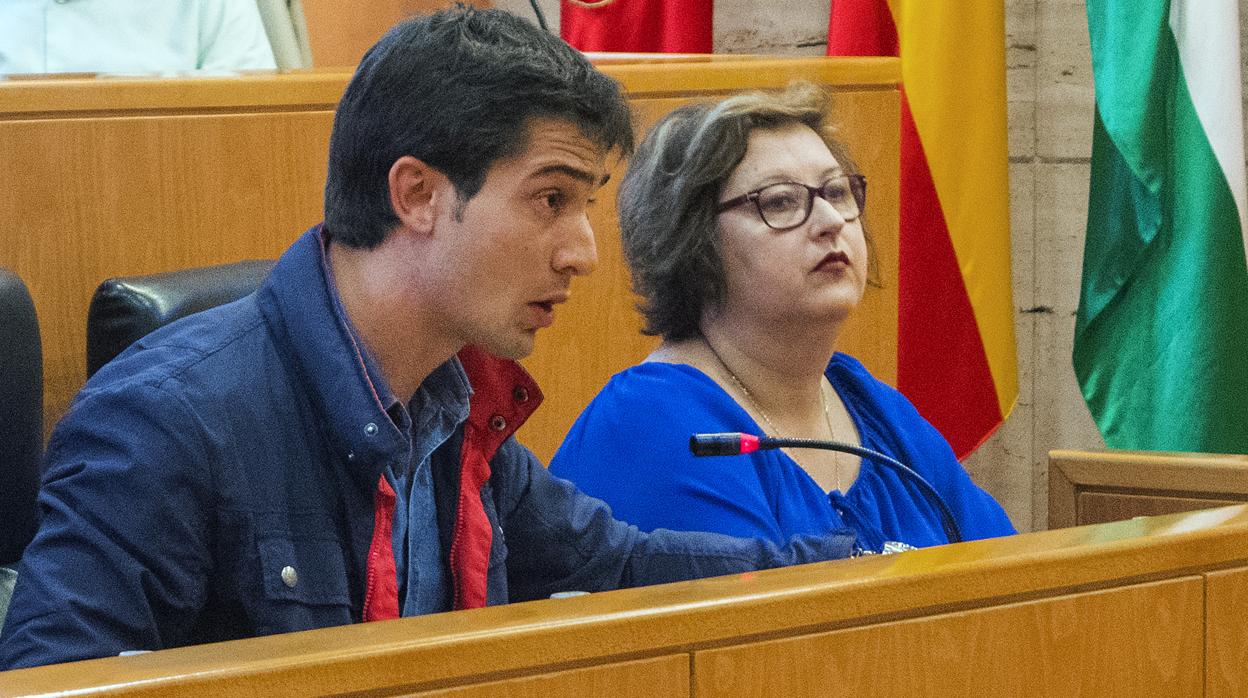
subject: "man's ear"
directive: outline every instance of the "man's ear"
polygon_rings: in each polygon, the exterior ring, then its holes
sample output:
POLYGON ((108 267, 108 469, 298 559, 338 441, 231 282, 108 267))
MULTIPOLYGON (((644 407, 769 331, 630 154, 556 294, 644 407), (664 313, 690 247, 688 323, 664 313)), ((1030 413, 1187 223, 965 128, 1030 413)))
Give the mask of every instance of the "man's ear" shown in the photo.
POLYGON ((391 206, 403 226, 421 233, 430 233, 437 218, 437 208, 445 196, 447 179, 439 170, 408 154, 398 159, 392 165, 388 174, 388 183, 391 206))

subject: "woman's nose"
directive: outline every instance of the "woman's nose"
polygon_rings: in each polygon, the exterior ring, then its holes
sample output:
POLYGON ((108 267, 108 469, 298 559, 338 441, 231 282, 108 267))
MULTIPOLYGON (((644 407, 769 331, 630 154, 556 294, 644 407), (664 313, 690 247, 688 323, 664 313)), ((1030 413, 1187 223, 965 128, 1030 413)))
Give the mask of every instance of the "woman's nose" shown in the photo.
POLYGON ((846 223, 846 219, 835 206, 821 196, 814 196, 812 203, 812 209, 810 215, 810 227, 811 235, 816 236, 838 233, 846 223))

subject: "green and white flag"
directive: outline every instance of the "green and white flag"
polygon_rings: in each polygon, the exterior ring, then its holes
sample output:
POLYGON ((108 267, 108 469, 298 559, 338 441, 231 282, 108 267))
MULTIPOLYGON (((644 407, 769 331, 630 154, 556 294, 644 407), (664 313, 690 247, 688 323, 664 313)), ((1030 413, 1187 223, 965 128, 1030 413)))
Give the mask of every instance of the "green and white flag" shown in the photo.
POLYGON ((1248 453, 1248 257, 1245 232, 1246 202, 1241 100, 1238 5, 1237 0, 1087 0, 1097 106, 1095 118, 1088 219, 1080 306, 1077 315, 1073 361, 1082 392, 1107 444, 1114 448, 1248 453))

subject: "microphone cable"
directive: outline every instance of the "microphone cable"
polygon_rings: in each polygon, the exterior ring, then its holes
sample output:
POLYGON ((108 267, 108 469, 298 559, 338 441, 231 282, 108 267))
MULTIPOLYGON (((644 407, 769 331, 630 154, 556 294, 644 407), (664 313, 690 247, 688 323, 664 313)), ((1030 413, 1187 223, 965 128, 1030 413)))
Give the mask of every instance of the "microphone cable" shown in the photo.
POLYGON ((533 10, 540 28, 545 31, 550 31, 544 14, 538 4, 537 0, 530 0, 530 4, 533 10))
POLYGON ((946 537, 950 543, 963 542, 962 534, 954 516, 941 496, 927 480, 914 470, 892 457, 875 450, 840 442, 814 439, 758 436, 737 432, 703 433, 691 435, 689 446, 691 453, 696 456, 720 456, 746 454, 759 450, 769 450, 783 448, 806 448, 844 452, 883 464, 903 475, 916 485, 925 498, 936 508, 946 537))

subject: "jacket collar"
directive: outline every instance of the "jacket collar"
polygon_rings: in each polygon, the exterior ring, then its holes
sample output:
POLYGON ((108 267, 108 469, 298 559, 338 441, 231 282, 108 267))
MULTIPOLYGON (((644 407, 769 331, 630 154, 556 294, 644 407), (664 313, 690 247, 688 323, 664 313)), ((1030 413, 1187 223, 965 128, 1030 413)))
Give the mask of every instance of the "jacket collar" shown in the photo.
MULTIPOLYGON (((321 225, 308 230, 280 258, 258 292, 258 301, 282 354, 289 357, 334 449, 341 458, 358 466, 350 469, 366 479, 361 485, 373 487, 388 462, 408 447, 407 437, 392 424, 375 383, 370 379, 362 348, 354 338, 330 279, 321 225)), ((541 400, 541 391, 519 364, 470 347, 459 353, 473 391, 468 420, 475 438, 483 438, 496 449, 534 411, 541 400)))
POLYGON ((517 362, 497 357, 477 347, 469 346, 461 350, 457 355, 475 392, 471 401, 465 435, 479 443, 483 452, 491 454, 526 421, 541 403, 543 396, 536 382, 517 362))

